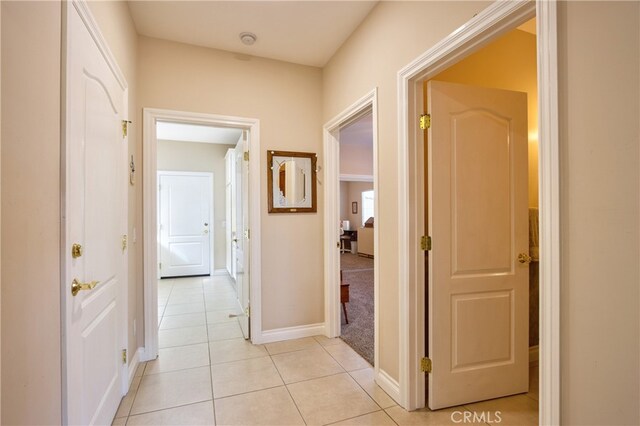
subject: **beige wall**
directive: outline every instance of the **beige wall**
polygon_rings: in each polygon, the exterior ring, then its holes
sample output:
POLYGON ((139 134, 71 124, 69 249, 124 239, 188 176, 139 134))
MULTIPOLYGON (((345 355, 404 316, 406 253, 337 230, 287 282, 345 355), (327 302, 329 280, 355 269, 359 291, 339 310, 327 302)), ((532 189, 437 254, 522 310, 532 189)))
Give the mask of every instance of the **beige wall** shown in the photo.
POLYGON ((138 109, 137 94, 137 34, 126 3, 122 1, 89 1, 88 4, 110 49, 126 79, 128 86, 128 102, 129 120, 133 121, 130 125, 128 134, 129 152, 129 159, 133 154, 136 167, 136 185, 129 186, 128 201, 128 230, 130 238, 128 272, 128 331, 129 353, 134 354, 138 347, 142 346, 144 339, 143 331, 142 254, 143 243, 142 238, 142 168, 141 145, 138 130, 142 128, 141 120, 135 118, 138 109), (134 337, 134 320, 138 334, 134 337))
POLYGON ((524 92, 528 95, 528 122, 529 144, 528 154, 529 174, 529 189, 528 198, 530 207, 538 207, 538 124, 537 65, 536 36, 519 30, 513 30, 490 44, 434 77, 433 80, 524 92))
POLYGON ((178 171, 209 172, 213 173, 214 190, 214 221, 211 228, 214 233, 214 262, 213 269, 226 269, 226 233, 224 224, 226 220, 226 178, 225 171, 226 167, 225 156, 229 148, 235 147, 231 145, 169 141, 158 140, 157 163, 158 171, 178 171))
POLYGON ((371 141, 369 145, 361 144, 340 143, 340 174, 373 176, 373 147, 371 141))
MULTIPOLYGON (((639 355, 639 236, 639 84, 640 18, 638 2, 570 2, 561 4, 559 20, 560 114, 561 131, 562 255, 562 419, 564 424, 640 424, 638 405, 640 384, 639 355), (599 117, 595 121, 584 117, 599 117)), ((323 118, 327 121, 377 85, 379 92, 380 187, 378 195, 381 202, 380 216, 376 220, 385 243, 380 249, 380 299, 381 367, 393 377, 398 378, 398 290, 395 279, 398 265, 396 229, 397 145, 396 76, 399 69, 469 19, 488 3, 440 2, 380 3, 343 46, 324 70, 323 118)))
POLYGON ((356 230, 362 226, 362 192, 366 191, 373 190, 373 182, 341 182, 341 203, 344 202, 344 205, 341 204, 341 219, 345 219, 350 221, 351 230, 356 230), (358 214, 352 214, 352 202, 358 202, 358 214))
POLYGON ((1 206, 2 224, 1 234, 2 256, 2 331, 2 424, 59 424, 61 420, 60 273, 60 64, 61 2, 2 2, 2 70, 2 147, 1 160, 2 202, 1 206))
POLYGON ((398 175, 397 164, 397 71, 471 18, 490 3, 475 0, 474 2, 380 2, 365 20, 332 58, 323 71, 323 122, 327 122, 374 88, 378 86, 379 191, 380 209, 376 224, 380 231, 380 237, 385 243, 380 246, 380 367, 395 379, 399 377, 398 341, 399 323, 397 277, 398 273, 397 202, 398 175))
MULTIPOLYGON (((260 119, 261 152, 254 152, 260 162, 262 170, 261 206, 251 206, 260 210, 262 218, 262 318, 264 330, 324 322, 323 290, 322 187, 318 186, 318 213, 306 214, 267 214, 266 185, 266 153, 267 149, 313 152, 319 153, 319 165, 322 161, 321 118, 322 82, 320 69, 142 37, 138 45, 139 106, 148 107, 256 118, 260 119)), ((141 120, 141 110, 135 120, 141 120)), ((322 182, 322 171, 318 176, 322 182)))
MULTIPOLYGON (((2 2, 2 137, 3 143, 1 156, 2 210, 2 282, 12 282, 2 287, 2 420, 2 424, 60 424, 61 416, 60 239, 60 175, 61 35, 62 9, 59 1, 45 2, 2 2)), ((136 35, 125 2, 89 2, 90 6, 129 84, 129 110, 135 112, 135 61, 136 35)), ((142 308, 137 308, 142 290, 138 285, 135 252, 142 247, 139 243, 130 253, 129 330, 130 354, 138 347, 133 337, 133 320, 138 313, 138 324, 142 323, 142 308)), ((129 196, 131 219, 137 211, 134 189, 129 196)), ((135 133, 129 137, 130 146, 135 146, 135 133)))
POLYGON ((567 425, 640 424, 640 304, 639 177, 640 105, 640 2, 568 2, 561 4, 559 16, 559 65, 561 168, 561 275, 561 355, 562 423, 567 425), (584 120, 595 116, 598 120, 584 120))

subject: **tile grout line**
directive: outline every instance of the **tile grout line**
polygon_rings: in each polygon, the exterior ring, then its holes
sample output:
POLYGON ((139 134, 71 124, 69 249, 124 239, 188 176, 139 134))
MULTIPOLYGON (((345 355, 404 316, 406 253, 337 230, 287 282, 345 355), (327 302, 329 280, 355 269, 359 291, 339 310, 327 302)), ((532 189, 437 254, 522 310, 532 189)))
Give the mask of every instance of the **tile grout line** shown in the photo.
MULTIPOLYGON (((376 400, 370 395, 350 373, 350 371, 347 371, 337 359, 328 351, 327 351, 325 347, 321 345, 325 352, 340 365, 347 374, 367 396, 370 399, 382 410, 384 410, 384 408, 380 406, 376 400)), ((355 370, 351 370, 354 371, 358 371, 363 370, 368 368, 370 367, 364 367, 366 368, 355 370)), ((375 368, 372 365, 371 368, 375 368)), ((349 349, 353 350, 353 348, 349 349)), ((375 380, 374 383, 375 385, 375 380)))
MULTIPOLYGON (((269 357, 279 376, 283 383, 284 387, 285 388, 302 420, 305 425, 307 425, 307 422, 302 413, 290 391, 287 384, 284 380, 281 373, 272 357, 273 356, 269 354, 269 357)), ((265 344, 265 351, 266 349, 268 354, 268 350, 265 344)))

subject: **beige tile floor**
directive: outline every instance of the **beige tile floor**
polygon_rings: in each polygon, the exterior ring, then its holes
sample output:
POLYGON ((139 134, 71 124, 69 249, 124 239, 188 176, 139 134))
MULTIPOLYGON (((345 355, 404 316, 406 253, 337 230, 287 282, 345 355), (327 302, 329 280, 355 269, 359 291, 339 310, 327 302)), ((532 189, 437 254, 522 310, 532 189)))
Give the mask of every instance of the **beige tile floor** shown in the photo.
POLYGON ((538 403, 537 368, 532 368, 530 393, 433 412, 427 409, 411 412, 403 410, 375 383, 371 366, 340 339, 330 339, 320 336, 254 346, 244 339, 237 319, 228 317, 233 310, 234 287, 230 277, 217 276, 209 278, 186 278, 160 281, 158 285, 159 327, 159 356, 157 360, 141 364, 136 372, 129 394, 123 398, 113 423, 117 425, 343 425, 445 425, 468 424, 460 421, 465 412, 476 413, 500 411, 501 425, 537 425, 538 403))

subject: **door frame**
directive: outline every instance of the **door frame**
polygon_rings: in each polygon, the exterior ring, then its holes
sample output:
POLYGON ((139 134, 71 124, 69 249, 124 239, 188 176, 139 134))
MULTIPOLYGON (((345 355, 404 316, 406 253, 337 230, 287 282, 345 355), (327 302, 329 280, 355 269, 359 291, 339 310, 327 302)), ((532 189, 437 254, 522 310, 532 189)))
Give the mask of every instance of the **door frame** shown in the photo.
MULTIPOLYGON (((374 217, 378 217, 379 208, 378 185, 378 91, 377 86, 323 126, 323 150, 324 154, 323 167, 325 172, 324 193, 324 273, 325 335, 331 338, 339 336, 341 332, 340 303, 339 278, 340 253, 335 244, 339 241, 340 173, 339 143, 340 137, 339 132, 341 128, 371 111, 372 115, 373 135, 373 185, 376 196, 374 200, 374 217)), ((379 367, 379 253, 379 226, 374 226, 374 370, 376 379, 379 383, 388 383, 384 380, 378 380, 378 376, 387 376, 379 367)), ((370 180, 368 176, 359 176, 359 181, 370 180)), ((387 392, 393 393, 393 389, 386 388, 387 392)))
POLYGON ((419 363, 424 354, 425 322, 425 282, 423 252, 419 250, 419 239, 424 232, 424 186, 421 150, 423 136, 415 121, 422 111, 423 97, 423 82, 533 17, 537 17, 539 148, 540 273, 540 424, 560 424, 560 255, 559 222, 560 218, 559 179, 558 93, 557 80, 558 57, 557 34, 557 5, 555 0, 515 0, 507 2, 497 1, 406 66, 398 72, 398 137, 399 142, 398 161, 399 179, 398 196, 399 275, 400 349, 400 404, 409 410, 425 407, 425 374, 420 372, 419 363))
POLYGON ((158 121, 237 128, 250 132, 249 149, 254 152, 249 161, 249 198, 251 206, 249 221, 251 233, 250 254, 250 300, 251 312, 250 321, 252 333, 251 340, 260 340, 262 333, 261 308, 261 210, 262 212, 260 193, 261 186, 260 151, 260 119, 150 108, 143 108, 143 228, 144 242, 143 253, 144 293, 144 347, 142 351, 141 361, 154 360, 158 354, 158 327, 149 327, 149 324, 157 324, 157 288, 158 272, 157 245, 157 146, 156 125, 158 121))
MULTIPOLYGON (((214 265, 215 255, 214 257, 215 227, 214 223, 215 195, 214 191, 215 185, 215 178, 213 172, 201 172, 183 171, 161 170, 157 170, 158 182, 160 176, 168 176, 172 175, 177 176, 206 177, 208 178, 208 184, 210 185, 209 198, 210 205, 209 216, 209 251, 209 260, 210 264, 209 269, 209 275, 214 276, 214 265)), ((158 240, 160 240, 160 230, 156 230, 158 240)), ((160 271, 158 271, 158 276, 161 276, 160 271)), ((158 245, 158 251, 160 254, 160 248, 158 245)), ((159 192, 158 186, 155 190, 159 192)), ((158 208, 158 216, 160 212, 158 208)))
MULTIPOLYGON (((67 19, 73 11, 77 12, 100 52, 124 92, 123 119, 129 115, 129 91, 126 79, 108 45, 86 1, 82 0, 72 0, 62 3, 62 34, 61 47, 62 51, 61 74, 62 81, 61 102, 61 114, 60 197, 61 205, 60 242, 60 281, 61 293, 60 298, 61 314, 61 367, 62 373, 61 382, 62 424, 68 424, 68 406, 75 402, 69 399, 67 383, 69 373, 75 367, 68 365, 69 337, 70 322, 67 313, 66 297, 69 291, 71 279, 67 273, 70 266, 67 254, 73 242, 69 238, 65 213, 70 209, 68 196, 71 186, 68 175, 68 165, 70 161, 70 136, 67 124, 70 116, 68 103, 69 95, 67 83, 67 62, 69 46, 67 19)), ((123 280, 119 283, 118 294, 120 305, 119 320, 120 346, 129 351, 128 334, 128 265, 129 247, 127 253, 123 263, 123 280)), ((134 354, 129 354, 129 362, 122 363, 120 391, 123 396, 127 393, 135 372, 134 354)), ((128 199, 129 185, 123 180, 124 191, 123 196, 124 204, 123 209, 128 228, 128 199)), ((123 160, 126 169, 128 162, 129 141, 127 135, 123 137, 127 147, 123 160)))

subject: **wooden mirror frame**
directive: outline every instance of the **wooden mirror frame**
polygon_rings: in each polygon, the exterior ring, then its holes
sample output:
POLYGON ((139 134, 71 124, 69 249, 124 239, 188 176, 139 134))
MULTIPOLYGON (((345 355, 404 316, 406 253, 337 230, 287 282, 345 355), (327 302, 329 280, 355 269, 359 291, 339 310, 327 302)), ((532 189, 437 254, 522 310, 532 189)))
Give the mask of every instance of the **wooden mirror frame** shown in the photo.
POLYGON ((313 213, 317 212, 317 181, 316 177, 317 161, 317 154, 313 153, 297 152, 283 151, 267 150, 267 176, 268 204, 268 213, 313 213), (289 157, 308 158, 311 163, 311 207, 274 207, 273 174, 273 161, 274 157, 289 157))

